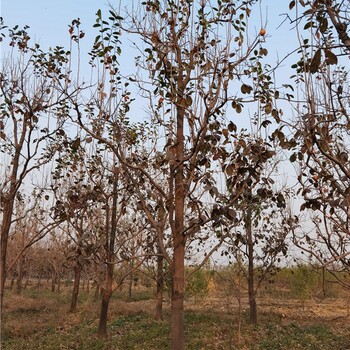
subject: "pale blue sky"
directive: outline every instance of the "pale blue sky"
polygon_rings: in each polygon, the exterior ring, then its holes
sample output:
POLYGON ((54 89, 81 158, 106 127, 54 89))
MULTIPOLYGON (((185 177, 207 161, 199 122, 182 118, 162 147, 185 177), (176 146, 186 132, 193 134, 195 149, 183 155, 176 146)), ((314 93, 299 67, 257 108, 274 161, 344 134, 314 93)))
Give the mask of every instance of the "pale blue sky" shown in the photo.
MULTIPOLYGON (((118 5, 120 0, 5 0, 1 1, 1 14, 7 26, 12 27, 17 24, 21 27, 29 24, 28 32, 35 42, 39 42, 44 52, 48 47, 62 46, 69 49, 69 39, 68 26, 73 19, 80 18, 81 22, 81 29, 85 30, 86 35, 81 44, 82 58, 87 62, 89 56, 84 54, 90 49, 97 34, 97 29, 92 27, 96 19, 96 13, 98 9, 102 9, 102 15, 108 17, 109 3, 118 5)), ((249 25, 251 33, 256 34, 267 23, 266 46, 269 50, 268 61, 273 66, 288 53, 298 46, 295 30, 291 30, 291 25, 286 21, 282 26, 281 24, 286 17, 281 14, 290 12, 288 7, 290 0, 261 0, 253 9, 249 25)), ((134 72, 134 62, 133 58, 137 53, 131 49, 132 43, 124 39, 123 54, 120 62, 124 72, 134 72)), ((283 63, 283 68, 278 69, 277 80, 277 85, 290 82, 289 76, 293 73, 290 67, 297 57, 293 57, 283 63)), ((243 118, 237 115, 238 121, 242 127, 249 127, 249 118, 243 118)), ((131 5, 132 1, 122 0, 123 3, 131 5)), ((8 48, 4 45, 3 50, 4 55, 8 48)), ((141 3, 143 0, 134 0, 134 3, 141 3)), ((90 76, 88 71, 83 76, 90 76)), ((134 113, 139 117, 140 113, 134 113)), ((286 107, 290 110, 290 106, 286 107)))
MULTIPOLYGON (((29 24, 28 32, 35 42, 39 42, 44 52, 48 47, 62 46, 69 49, 69 39, 68 26, 73 19, 80 18, 81 22, 81 29, 85 30, 86 36, 81 42, 82 57, 89 57, 84 55, 91 47, 98 30, 92 27, 95 22, 97 9, 101 9, 103 14, 108 17, 109 4, 119 4, 119 0, 5 0, 1 0, 1 14, 7 26, 12 27, 17 24, 21 27, 29 24)), ((267 23, 266 47, 270 50, 267 59, 273 67, 278 59, 282 59, 285 55, 298 46, 294 29, 290 31, 291 25, 286 21, 281 27, 280 25, 286 17, 280 14, 288 13, 289 0, 262 0, 256 6, 248 23, 252 34, 258 33, 261 27, 267 23)), ((121 61, 124 71, 133 72, 135 51, 131 50, 132 43, 124 39, 123 54, 121 61)), ((289 77, 292 73, 290 66, 297 57, 293 57, 283 63, 283 68, 278 70, 278 85, 289 82, 289 77)), ((122 3, 131 5, 132 1, 122 0, 122 3)), ((3 50, 4 55, 8 48, 4 45, 3 50)), ((143 0, 134 0, 135 3, 141 3, 143 0)))
POLYGON ((21 26, 26 25, 30 26, 30 32, 35 40, 40 42, 44 46, 69 45, 68 25, 72 20, 79 17, 86 27, 91 27, 95 21, 95 14, 98 8, 107 8, 107 2, 103 0, 15 0, 1 0, 1 15, 4 19, 6 25, 12 27, 17 24, 21 26))
MULTIPOLYGON (((40 43, 43 48, 51 46, 68 46, 69 42, 68 26, 72 20, 79 17, 82 23, 82 28, 87 31, 88 41, 91 42, 97 34, 91 30, 95 20, 95 13, 100 8, 104 13, 108 14, 109 2, 105 0, 1 0, 1 16, 5 19, 5 24, 11 27, 17 24, 20 26, 27 24, 31 28, 29 31, 33 38, 40 43)), ((275 58, 278 50, 280 59, 285 54, 296 46, 295 32, 289 30, 290 26, 286 22, 279 30, 277 28, 284 18, 281 14, 289 12, 288 7, 290 0, 262 0, 260 6, 262 13, 260 17, 259 4, 253 13, 250 25, 259 30, 262 22, 268 21, 267 29, 268 31, 268 47, 275 58)), ((125 5, 130 1, 124 0, 125 5)), ((109 1, 113 6, 113 0, 109 1)))

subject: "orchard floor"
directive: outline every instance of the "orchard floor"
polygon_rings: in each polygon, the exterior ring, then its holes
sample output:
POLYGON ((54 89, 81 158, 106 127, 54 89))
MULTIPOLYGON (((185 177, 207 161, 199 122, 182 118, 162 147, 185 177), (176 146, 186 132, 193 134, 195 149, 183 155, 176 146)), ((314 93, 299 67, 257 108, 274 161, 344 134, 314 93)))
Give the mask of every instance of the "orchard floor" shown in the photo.
MULTIPOLYGON (((23 290, 22 296, 7 292, 4 303, 3 318, 1 324, 1 350, 22 350, 101 349, 111 350, 143 349, 148 350, 169 349, 170 331, 170 322, 169 303, 165 302, 164 309, 164 321, 155 321, 152 316, 155 301, 145 292, 134 294, 133 301, 126 301, 120 296, 115 296, 111 302, 108 325, 109 335, 107 339, 98 339, 95 334, 98 322, 99 302, 92 301, 92 295, 81 294, 77 312, 71 314, 67 312, 70 299, 68 292, 52 293, 46 290, 23 290)), ((198 350, 202 349, 279 350, 309 349, 320 350, 350 350, 350 320, 348 303, 344 300, 325 299, 321 301, 310 300, 306 301, 263 298, 258 300, 259 324, 254 326, 248 324, 247 300, 243 298, 241 317, 239 316, 237 299, 224 297, 208 297, 196 302, 192 300, 186 301, 185 331, 186 349, 198 350)))

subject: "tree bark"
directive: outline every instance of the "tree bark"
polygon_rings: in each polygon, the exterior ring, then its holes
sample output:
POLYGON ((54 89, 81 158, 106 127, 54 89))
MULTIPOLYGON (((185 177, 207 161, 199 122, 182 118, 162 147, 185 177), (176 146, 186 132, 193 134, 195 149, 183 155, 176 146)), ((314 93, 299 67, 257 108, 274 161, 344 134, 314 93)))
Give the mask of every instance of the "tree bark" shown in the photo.
POLYGON ((106 223, 107 240, 106 247, 106 256, 107 262, 106 281, 105 288, 103 291, 101 306, 100 316, 98 330, 98 336, 102 338, 107 337, 107 320, 109 304, 112 293, 112 289, 114 273, 114 261, 115 243, 117 224, 117 208, 118 194, 117 190, 118 178, 116 177, 113 184, 113 194, 110 233, 109 230, 109 219, 108 210, 107 208, 106 223))
POLYGON ((156 306, 155 319, 159 321, 164 319, 163 318, 163 302, 164 278, 163 263, 164 259, 162 255, 158 255, 157 260, 157 283, 156 302, 156 306))
POLYGON ((174 253, 174 266, 173 281, 172 294, 171 317, 171 350, 185 350, 184 331, 184 244, 182 244, 181 240, 175 240, 178 247, 174 253))
POLYGON ((171 317, 171 350, 184 350, 185 346, 184 335, 184 297, 185 275, 185 242, 186 240, 184 232, 185 191, 184 174, 184 168, 183 164, 184 156, 184 110, 181 106, 184 88, 183 83, 183 77, 181 71, 179 71, 178 90, 179 88, 177 111, 176 145, 175 149, 176 161, 173 168, 175 187, 174 197, 175 221, 172 228, 173 244, 173 256, 172 277, 172 294, 171 317))
POLYGON ((54 273, 52 274, 51 285, 51 291, 52 293, 55 292, 56 275, 55 273, 54 273))
POLYGON ((23 255, 19 260, 18 263, 18 274, 16 282, 16 294, 20 295, 22 291, 23 272, 24 259, 23 255))
MULTIPOLYGON (((128 294, 128 300, 131 301, 132 297, 132 291, 134 279, 134 272, 132 271, 129 276, 128 294)), ((131 261, 130 266, 130 268, 133 269, 133 264, 131 261)))
MULTIPOLYGON (((0 262, 1 266, 0 271, 1 275, 0 280, 0 309, 3 310, 3 303, 4 293, 6 278, 6 264, 7 252, 9 232, 10 231, 12 215, 14 204, 14 200, 11 200, 12 196, 10 195, 11 199, 3 199, 3 210, 1 230, 1 257, 0 262)), ((13 188, 11 192, 15 192, 13 188)))
POLYGON ((57 293, 59 294, 61 291, 61 278, 59 273, 58 272, 56 281, 57 285, 57 293))
POLYGON ((82 267, 81 264, 77 263, 74 269, 74 282, 71 300, 70 308, 69 312, 73 312, 76 311, 77 304, 79 293, 80 282, 81 276, 82 267))
POLYGON ((94 301, 97 301, 99 298, 100 292, 100 288, 98 284, 97 283, 95 287, 94 298, 93 297, 94 301))
POLYGON ((112 264, 108 266, 106 274, 106 287, 103 291, 101 306, 99 322, 98 329, 98 337, 103 338, 107 337, 107 320, 109 304, 112 293, 113 274, 114 270, 114 264, 113 266, 112 264))
POLYGON ((41 286, 41 274, 39 273, 37 280, 37 288, 38 290, 41 286))
POLYGON ((257 314, 256 293, 254 283, 254 244, 252 232, 252 224, 251 222, 252 218, 252 214, 251 209, 248 208, 247 213, 245 218, 246 222, 247 243, 248 247, 248 286, 249 308, 249 319, 250 323, 255 324, 257 323, 257 314))

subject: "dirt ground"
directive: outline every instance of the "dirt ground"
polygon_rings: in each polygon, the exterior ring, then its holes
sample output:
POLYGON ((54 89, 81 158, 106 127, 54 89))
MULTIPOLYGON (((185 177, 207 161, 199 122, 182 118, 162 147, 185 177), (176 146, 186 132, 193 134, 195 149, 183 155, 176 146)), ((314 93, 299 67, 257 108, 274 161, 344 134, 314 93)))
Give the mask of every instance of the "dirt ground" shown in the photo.
MULTIPOLYGON (((80 301, 77 313, 68 314, 70 296, 67 292, 59 294, 46 292, 43 294, 39 293, 18 295, 10 293, 5 297, 4 314, 2 322, 2 332, 12 339, 18 339, 29 338, 42 333, 44 329, 46 333, 52 331, 60 337, 68 335, 76 330, 79 325, 88 323, 90 328, 96 330, 98 323, 100 302, 92 302, 92 295, 85 295, 80 301)), ((350 326, 349 303, 345 300, 335 299, 309 300, 305 301, 264 297, 258 299, 258 319, 265 325, 269 324, 288 325, 292 323, 308 326, 318 324, 326 325, 333 333, 350 339, 350 326)), ((237 319, 241 318, 243 323, 247 323, 248 315, 248 298, 241 298, 241 314, 239 310, 239 306, 237 298, 224 295, 205 297, 199 300, 188 299, 185 304, 186 310, 192 311, 196 314, 209 315, 222 315, 222 320, 236 320, 231 324, 236 331, 237 319)), ((145 314, 153 315, 155 304, 154 299, 127 302, 113 297, 109 311, 109 321, 116 320, 130 315, 145 314)), ((164 310, 169 316, 170 304, 169 299, 164 301, 164 310)), ((211 349, 225 349, 219 346, 217 341, 217 348, 212 345, 211 349)), ((332 350, 339 350, 333 347, 332 350)))

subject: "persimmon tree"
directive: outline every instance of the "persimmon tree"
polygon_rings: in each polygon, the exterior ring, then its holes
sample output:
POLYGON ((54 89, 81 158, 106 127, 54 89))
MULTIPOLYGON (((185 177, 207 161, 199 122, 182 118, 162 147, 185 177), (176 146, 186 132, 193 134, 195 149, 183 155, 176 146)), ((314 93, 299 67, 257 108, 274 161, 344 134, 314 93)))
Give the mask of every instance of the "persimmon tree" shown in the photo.
MULTIPOLYGON (((8 55, 5 55, 1 62, 0 81, 0 88, 2 99, 0 106, 0 124, 1 152, 3 156, 0 191, 2 220, 1 225, 1 306, 2 304, 7 270, 6 265, 7 247, 12 225, 16 217, 15 204, 16 197, 29 175, 34 173, 50 161, 54 155, 56 142, 60 142, 60 135, 59 131, 65 119, 65 97, 58 92, 58 86, 67 86, 67 65, 69 53, 57 46, 45 53, 38 44, 32 43, 26 27, 22 29, 17 26, 11 29, 6 28, 1 21, 1 34, 4 44, 9 45, 8 55), (52 118, 54 113, 57 118, 52 118)), ((69 92, 70 96, 75 92, 69 92)))
MULTIPOLYGON (((127 90, 128 82, 122 81, 117 59, 120 54, 120 45, 119 36, 121 16, 110 10, 110 22, 104 21, 99 9, 94 27, 98 28, 99 34, 96 38, 93 47, 89 53, 90 59, 89 63, 96 73, 94 77, 96 83, 86 87, 85 91, 76 98, 72 98, 63 86, 61 90, 69 101, 70 118, 81 128, 81 134, 85 134, 85 141, 97 144, 95 149, 96 153, 90 156, 86 169, 90 176, 90 185, 95 182, 95 187, 91 189, 95 203, 99 202, 103 203, 101 209, 103 224, 102 232, 103 240, 103 250, 98 252, 105 278, 97 279, 102 292, 102 298, 98 331, 99 337, 105 337, 107 333, 107 318, 109 302, 113 292, 116 288, 115 273, 115 266, 119 263, 132 258, 122 254, 127 243, 134 237, 127 232, 122 224, 124 217, 133 206, 132 195, 132 186, 126 180, 124 169, 116 152, 116 147, 124 147, 128 141, 131 145, 135 137, 133 128, 130 124, 127 114, 130 108, 130 94, 127 90)), ((69 30, 72 44, 80 45, 80 41, 83 37, 79 20, 73 20, 69 30)), ((138 267, 137 263, 133 269, 129 269, 122 278, 122 281, 138 267)), ((81 150, 81 140, 78 136, 73 143, 81 150)), ((73 75, 70 76, 72 81, 80 78, 73 75)))
POLYGON ((131 195, 126 191, 127 186, 122 172, 110 152, 94 142, 88 135, 85 139, 76 136, 70 142, 66 142, 67 146, 65 150, 61 150, 53 176, 52 188, 56 199, 55 205, 52 209, 54 215, 67 223, 67 238, 70 242, 70 249, 67 256, 67 262, 74 270, 74 283, 70 309, 72 313, 76 308, 81 274, 85 267, 93 263, 99 265, 105 273, 103 278, 96 278, 96 283, 102 292, 102 302, 98 333, 101 337, 107 335, 107 316, 110 297, 114 291, 116 282, 115 275, 116 268, 120 262, 132 259, 132 256, 120 254, 121 250, 125 253, 127 244, 135 236, 129 232, 137 232, 125 229, 126 224, 122 223, 124 217, 132 207, 131 195))
MULTIPOLYGON (((236 113, 240 113, 249 96, 254 95, 253 100, 259 100, 266 115, 278 119, 279 112, 273 105, 269 78, 260 73, 261 67, 257 62, 258 58, 267 54, 261 43, 266 31, 255 33, 251 41, 246 34, 246 22, 256 1, 243 1, 236 4, 226 1, 219 2, 215 8, 206 2, 170 1, 146 1, 134 12, 126 10, 122 17, 111 10, 109 20, 103 19, 101 11, 97 12, 96 28, 100 30, 90 54, 92 67, 96 68, 97 88, 90 88, 91 95, 82 94, 79 98, 69 98, 70 117, 90 136, 108 149, 113 155, 111 159, 118 174, 124 173, 129 185, 128 189, 141 203, 140 208, 146 213, 147 218, 158 238, 159 251, 157 255, 164 257, 170 268, 172 283, 171 329, 172 349, 184 349, 184 302, 186 246, 195 240, 207 237, 203 230, 212 222, 216 222, 217 216, 228 212, 227 206, 214 207, 214 202, 220 198, 213 169, 218 166, 232 178, 234 164, 229 161, 221 143, 230 143, 229 131, 237 128, 233 122, 226 126, 227 107, 231 105, 236 113), (122 54, 121 33, 134 41, 138 54, 136 58, 136 74, 125 77, 119 62, 122 54), (143 97, 150 115, 150 123, 131 123, 129 118, 136 96, 143 97), (169 240, 163 232, 154 228, 164 225, 159 212, 162 207, 164 211, 163 217, 169 224, 169 240), (256 90, 249 84, 254 70, 258 73, 258 81, 256 90), (203 189, 212 195, 210 204, 204 203, 203 189), (161 132, 153 135, 147 129, 149 125, 161 132)), ((81 35, 78 23, 74 20, 70 33, 73 40, 79 42, 81 35)), ((224 239, 217 236, 218 241, 204 259, 203 263, 224 239)))
POLYGON ((282 256, 287 254, 286 236, 288 232, 288 226, 284 228, 283 221, 284 215, 280 215, 286 209, 286 197, 287 189, 277 189, 274 178, 276 174, 278 163, 278 144, 270 135, 270 143, 267 138, 241 132, 235 136, 236 147, 229 155, 230 162, 235 165, 231 179, 227 184, 227 195, 226 202, 231 203, 226 214, 221 220, 225 220, 225 227, 229 234, 225 240, 228 250, 224 253, 235 256, 242 264, 247 264, 246 277, 248 284, 248 292, 250 312, 250 322, 257 323, 257 312, 256 295, 260 285, 273 270, 276 266, 277 261, 282 256), (236 197, 234 201, 230 198, 232 194, 236 197), (237 198, 236 193, 241 193, 237 198), (239 189, 243 187, 243 192, 239 189))
MULTIPOLYGON (((350 42, 347 26, 349 21, 348 3, 340 1, 316 1, 297 4, 302 11, 303 28, 298 31, 300 43, 300 57, 298 62, 293 66, 295 73, 294 77, 300 102, 294 105, 297 116, 296 120, 294 137, 298 145, 291 157, 291 161, 295 163, 298 170, 298 179, 301 187, 300 192, 305 201, 301 209, 311 210, 311 218, 315 228, 315 234, 301 233, 295 236, 296 243, 318 260, 320 264, 334 273, 338 270, 349 269, 350 219, 350 196, 349 192, 350 180, 349 154, 350 124, 348 69, 350 42), (301 237, 307 242, 301 244, 301 237)), ((299 27, 301 22, 297 21, 299 27)))
MULTIPOLYGON (((237 112, 241 112, 243 99, 238 99, 235 83, 243 94, 250 94, 253 89, 248 83, 236 84, 243 71, 249 80, 252 67, 247 63, 248 59, 259 54, 259 36, 255 36, 251 42, 245 40, 246 21, 249 16, 253 1, 246 1, 234 5, 230 2, 218 2, 216 7, 208 5, 206 1, 197 2, 145 1, 139 12, 132 13, 125 19, 131 23, 123 25, 127 32, 142 41, 138 63, 140 70, 139 75, 133 78, 149 100, 152 113, 152 121, 164 130, 164 148, 158 163, 160 169, 167 169, 167 186, 165 190, 153 175, 143 169, 139 164, 147 158, 128 159, 129 168, 139 172, 142 179, 150 183, 154 193, 163 199, 169 218, 171 237, 171 249, 170 254, 160 245, 162 254, 169 263, 172 281, 171 324, 171 349, 184 349, 184 341, 185 247, 191 235, 199 235, 204 225, 214 219, 211 205, 205 211, 198 196, 198 187, 207 185, 209 192, 215 182, 211 168, 224 153, 218 152, 220 139, 228 134, 223 122, 227 106, 230 101, 237 112)), ((271 102, 261 97, 261 101, 270 113, 272 109, 271 102)), ((118 148, 117 153, 124 162, 122 150, 118 148)))
POLYGON ((51 189, 54 199, 54 204, 51 209, 53 217, 63 222, 70 248, 67 254, 67 263, 74 271, 74 281, 70 308, 70 312, 74 312, 76 309, 79 291, 81 275, 85 268, 89 265, 102 244, 101 239, 101 208, 104 202, 104 198, 101 192, 101 185, 104 179, 105 169, 102 167, 100 150, 91 145, 91 153, 95 153, 94 157, 89 157, 88 153, 90 144, 75 135, 71 141, 65 133, 65 141, 61 146, 55 161, 56 167, 52 173, 51 182, 51 189))

